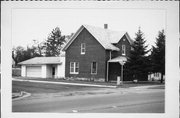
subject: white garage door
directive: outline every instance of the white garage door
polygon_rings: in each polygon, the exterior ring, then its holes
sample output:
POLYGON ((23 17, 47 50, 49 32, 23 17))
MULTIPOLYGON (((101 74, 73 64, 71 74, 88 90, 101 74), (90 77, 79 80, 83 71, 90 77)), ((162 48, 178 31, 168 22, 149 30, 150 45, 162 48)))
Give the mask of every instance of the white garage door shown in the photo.
POLYGON ((41 77, 41 66, 27 66, 26 70, 27 76, 28 77, 41 77))

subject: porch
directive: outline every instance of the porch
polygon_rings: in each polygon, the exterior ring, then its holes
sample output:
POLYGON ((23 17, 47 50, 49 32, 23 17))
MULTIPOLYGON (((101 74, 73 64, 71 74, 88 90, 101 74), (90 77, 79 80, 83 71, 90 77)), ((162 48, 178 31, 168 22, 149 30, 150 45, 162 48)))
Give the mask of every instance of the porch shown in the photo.
POLYGON ((123 81, 123 66, 126 62, 127 61, 127 57, 123 56, 118 56, 118 57, 111 59, 108 61, 107 62, 107 76, 106 80, 109 81, 117 81, 117 77, 120 76, 121 77, 121 81, 123 81))

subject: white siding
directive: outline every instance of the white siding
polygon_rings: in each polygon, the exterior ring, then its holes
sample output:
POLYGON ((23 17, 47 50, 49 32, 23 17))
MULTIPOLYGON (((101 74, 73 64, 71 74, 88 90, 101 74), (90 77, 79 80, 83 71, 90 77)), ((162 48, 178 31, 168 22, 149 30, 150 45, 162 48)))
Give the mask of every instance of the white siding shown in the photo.
POLYGON ((47 65, 47 67, 46 74, 47 78, 52 78, 52 66, 51 65, 47 65))
POLYGON ((61 63, 62 61, 61 65, 57 65, 57 76, 58 78, 62 78, 65 77, 65 57, 61 57, 61 63))
POLYGON ((47 73, 46 75, 47 71, 47 65, 42 65, 42 70, 41 74, 42 78, 47 78, 47 73))
POLYGON ((23 65, 21 67, 21 76, 24 77, 26 76, 26 67, 27 66, 23 65))

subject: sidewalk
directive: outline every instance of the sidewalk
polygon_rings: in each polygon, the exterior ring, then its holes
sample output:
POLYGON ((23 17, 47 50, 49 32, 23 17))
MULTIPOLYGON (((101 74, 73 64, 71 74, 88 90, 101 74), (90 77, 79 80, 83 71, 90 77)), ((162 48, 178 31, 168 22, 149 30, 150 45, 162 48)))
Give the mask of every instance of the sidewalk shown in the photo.
POLYGON ((19 79, 12 78, 13 81, 23 81, 30 82, 43 83, 55 84, 66 85, 70 85, 83 86, 87 86, 94 87, 92 86, 97 87, 110 88, 115 88, 118 86, 105 85, 91 84, 81 83, 77 83, 65 82, 61 82, 49 81, 45 81, 41 80, 43 81, 37 80, 29 80, 25 79, 27 80, 19 79))

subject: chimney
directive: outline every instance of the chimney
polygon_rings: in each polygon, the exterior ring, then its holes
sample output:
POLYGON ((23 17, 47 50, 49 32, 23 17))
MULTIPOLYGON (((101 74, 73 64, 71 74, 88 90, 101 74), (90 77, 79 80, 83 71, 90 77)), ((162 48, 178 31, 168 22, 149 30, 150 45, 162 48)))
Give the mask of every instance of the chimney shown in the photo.
POLYGON ((104 24, 104 29, 108 29, 108 24, 104 24))

